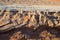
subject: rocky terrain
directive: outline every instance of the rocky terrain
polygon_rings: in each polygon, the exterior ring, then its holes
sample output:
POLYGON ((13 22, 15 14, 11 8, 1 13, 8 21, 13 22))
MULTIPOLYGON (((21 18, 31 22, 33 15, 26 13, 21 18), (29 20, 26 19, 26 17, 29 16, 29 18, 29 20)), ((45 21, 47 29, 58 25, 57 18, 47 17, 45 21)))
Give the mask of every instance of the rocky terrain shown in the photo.
POLYGON ((14 9, 11 10, 7 11, 9 10, 5 10, 1 11, 0 16, 0 25, 1 29, 0 27, 0 32, 4 32, 6 30, 7 31, 11 29, 18 28, 22 27, 22 26, 35 29, 41 26, 45 26, 43 25, 48 26, 53 28, 54 27, 60 28, 60 12, 59 11, 57 12, 52 12, 44 11, 46 12, 42 11, 25 11, 19 10, 21 11, 14 9))
MULTIPOLYGON (((30 10, 32 11, 27 11, 21 10, 14 9, 10 10, 0 10, 0 40, 60 40, 60 11, 55 11, 51 12, 47 10, 48 11, 42 11, 38 10, 34 11, 30 10)), ((48 5, 46 6, 51 5, 57 5, 55 6, 60 5, 60 0, 0 0, 0 5, 6 5, 4 6, 9 5, 13 5, 11 4, 16 5, 14 4, 22 5, 26 5, 30 6, 35 5, 39 6, 40 5, 48 5)))
POLYGON ((60 21, 59 23, 60 19, 60 13, 59 15, 60 12, 59 11, 57 12, 41 11, 25 11, 13 9, 11 10, 1 10, 0 15, 0 35, 3 37, 0 37, 1 40, 6 40, 4 39, 9 40, 60 40, 60 30, 59 32, 60 28, 60 21), (8 38, 7 39, 7 37, 8 37, 8 38))

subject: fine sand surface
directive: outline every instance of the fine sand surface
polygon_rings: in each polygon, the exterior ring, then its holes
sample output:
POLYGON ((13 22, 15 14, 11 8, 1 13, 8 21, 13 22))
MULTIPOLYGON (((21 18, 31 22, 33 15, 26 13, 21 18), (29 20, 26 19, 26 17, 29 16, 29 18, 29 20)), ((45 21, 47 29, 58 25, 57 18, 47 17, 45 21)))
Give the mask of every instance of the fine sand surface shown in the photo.
POLYGON ((11 4, 15 4, 28 5, 60 5, 60 0, 0 0, 0 4, 6 5, 9 4, 7 5, 11 4))
POLYGON ((60 2, 60 0, 48 0, 46 1, 55 2, 60 2))

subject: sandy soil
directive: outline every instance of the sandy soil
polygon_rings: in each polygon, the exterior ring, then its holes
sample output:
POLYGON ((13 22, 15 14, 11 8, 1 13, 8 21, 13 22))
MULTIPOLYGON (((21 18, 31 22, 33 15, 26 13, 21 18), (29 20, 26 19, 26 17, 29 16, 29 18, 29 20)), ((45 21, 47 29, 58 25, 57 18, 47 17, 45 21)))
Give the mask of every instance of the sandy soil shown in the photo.
POLYGON ((6 5, 6 4, 10 5, 8 4, 15 4, 28 5, 60 5, 60 0, 17 0, 19 1, 15 0, 0 0, 0 4, 6 5))
POLYGON ((49 0, 47 1, 54 2, 60 2, 60 0, 49 0))

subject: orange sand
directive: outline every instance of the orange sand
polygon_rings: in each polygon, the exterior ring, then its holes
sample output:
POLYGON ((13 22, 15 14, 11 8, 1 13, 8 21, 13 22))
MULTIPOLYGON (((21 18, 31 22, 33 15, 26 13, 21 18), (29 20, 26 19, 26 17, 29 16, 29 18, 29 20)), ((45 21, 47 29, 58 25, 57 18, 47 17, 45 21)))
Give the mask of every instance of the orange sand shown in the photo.
POLYGON ((48 0, 46 1, 55 2, 60 2, 60 0, 48 0))

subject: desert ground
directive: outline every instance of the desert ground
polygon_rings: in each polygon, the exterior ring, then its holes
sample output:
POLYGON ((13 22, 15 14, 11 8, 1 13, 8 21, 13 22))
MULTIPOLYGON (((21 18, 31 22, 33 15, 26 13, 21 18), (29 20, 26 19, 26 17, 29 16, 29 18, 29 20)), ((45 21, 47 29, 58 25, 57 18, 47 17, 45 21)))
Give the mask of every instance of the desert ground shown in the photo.
POLYGON ((60 0, 17 0, 19 1, 15 0, 0 0, 0 4, 3 5, 15 4, 28 5, 39 5, 37 6, 42 5, 60 5, 60 0))
MULTIPOLYGON (((37 11, 37 12, 36 11, 22 11, 20 10, 20 11, 19 10, 17 11, 17 10, 15 11, 13 10, 12 11, 10 10, 11 11, 7 10, 7 13, 6 10, 0 10, 0 40, 60 40, 60 12, 57 12, 57 13, 56 12, 49 12, 50 14, 48 14, 45 12, 46 14, 44 14, 44 12, 37 11), (50 18, 50 17, 52 17, 50 18), (51 18, 53 18, 51 19, 51 18), (19 11, 19 12, 18 11, 19 11), (41 16, 42 16, 42 17, 41 16), (40 17, 41 17, 41 18, 40 17), (53 19, 54 19, 54 20, 53 19), (53 20, 53 21, 52 21, 53 20)), ((39 6, 39 5, 47 5, 48 6, 48 5, 51 5, 52 6, 52 5, 56 5, 57 6, 57 5, 60 5, 60 0, 0 0, 0 5, 12 5, 13 4, 14 5, 14 4, 27 5, 29 6, 29 5, 31 6, 31 5, 36 5, 39 6)), ((60 11, 60 10, 59 11, 60 11)))

